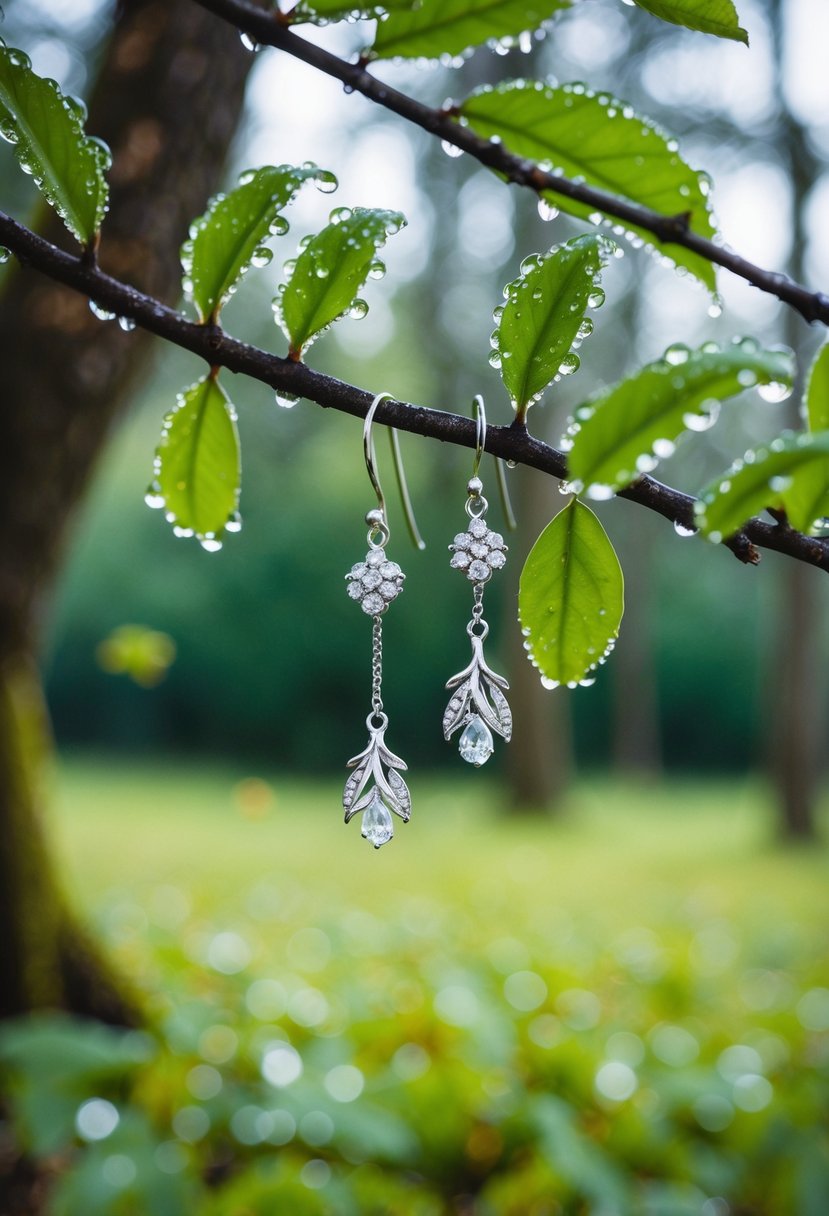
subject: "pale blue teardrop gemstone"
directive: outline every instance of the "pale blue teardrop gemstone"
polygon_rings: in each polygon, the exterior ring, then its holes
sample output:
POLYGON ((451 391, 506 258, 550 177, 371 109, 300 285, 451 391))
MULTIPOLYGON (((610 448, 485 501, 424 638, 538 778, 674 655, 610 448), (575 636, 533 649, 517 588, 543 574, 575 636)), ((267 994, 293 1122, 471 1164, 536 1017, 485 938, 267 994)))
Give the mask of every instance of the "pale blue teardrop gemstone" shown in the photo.
POLYGON ((361 835, 377 848, 381 847, 393 837, 393 825, 391 813, 383 802, 379 791, 375 788, 370 802, 362 816, 361 835))
POLYGON ((463 759, 474 766, 479 767, 485 763, 493 753, 493 737, 488 727, 478 715, 473 715, 470 719, 460 737, 459 744, 459 753, 463 759))

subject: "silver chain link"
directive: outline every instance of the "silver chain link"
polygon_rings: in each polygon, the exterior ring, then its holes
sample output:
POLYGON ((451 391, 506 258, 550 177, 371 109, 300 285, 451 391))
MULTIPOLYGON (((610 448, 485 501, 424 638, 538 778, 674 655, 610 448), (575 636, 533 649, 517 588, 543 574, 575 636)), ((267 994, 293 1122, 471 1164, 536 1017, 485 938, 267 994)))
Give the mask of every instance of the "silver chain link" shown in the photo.
POLYGON ((480 582, 474 585, 474 600, 472 614, 472 618, 473 624, 477 624, 481 620, 483 613, 483 600, 484 586, 480 582))
POLYGON ((382 682, 382 617, 376 614, 373 618, 372 645, 372 709, 375 716, 383 712, 383 703, 381 694, 382 682))

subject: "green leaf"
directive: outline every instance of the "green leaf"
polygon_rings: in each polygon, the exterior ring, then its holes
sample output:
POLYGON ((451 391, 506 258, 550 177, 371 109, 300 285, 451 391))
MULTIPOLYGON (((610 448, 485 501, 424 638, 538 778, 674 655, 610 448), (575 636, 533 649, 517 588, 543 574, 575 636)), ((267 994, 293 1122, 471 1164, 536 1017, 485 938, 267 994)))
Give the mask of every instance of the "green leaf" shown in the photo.
POLYGON ((207 210, 191 227, 190 238, 183 246, 181 255, 187 294, 195 302, 201 322, 217 319, 221 309, 235 291, 239 280, 252 266, 267 265, 273 256, 266 243, 271 236, 284 234, 289 228, 281 213, 305 181, 313 178, 326 190, 336 188, 336 178, 328 172, 308 163, 300 168, 287 165, 265 167, 241 174, 236 188, 211 200, 207 210))
POLYGON ((348 18, 352 20, 378 17, 382 18, 387 13, 412 11, 418 0, 379 0, 375 3, 345 2, 341 0, 301 0, 290 12, 290 20, 292 24, 308 23, 321 25, 348 18))
POLYGON ((493 352, 491 362, 500 368, 502 379, 516 409, 521 414, 538 399, 550 383, 577 370, 580 362, 571 347, 592 330, 592 323, 584 315, 588 305, 598 308, 605 299, 598 282, 608 252, 614 247, 605 238, 592 234, 575 238, 543 255, 531 255, 521 263, 521 275, 505 288, 506 303, 494 313, 498 326, 492 337, 493 352))
MULTIPOLYGON (((796 525, 803 530, 813 531, 816 522, 829 515, 829 460, 812 463, 796 471, 792 477, 792 484, 783 495, 783 503, 790 521, 801 521, 796 525)), ((829 431, 829 344, 825 344, 818 352, 809 371, 804 396, 806 418, 810 432, 829 431)))
POLYGON ((103 220, 108 204, 108 186, 105 175, 111 164, 110 152, 102 142, 84 134, 85 109, 82 103, 64 96, 54 81, 38 77, 31 69, 29 59, 23 52, 0 45, 0 134, 13 145, 18 162, 62 219, 71 233, 85 246, 91 243, 103 220))
POLYGON ((277 318, 289 340, 291 356, 297 359, 305 347, 334 321, 349 311, 358 316, 364 316, 368 305, 355 297, 370 274, 380 277, 386 268, 375 257, 389 236, 399 231, 406 221, 401 213, 385 210, 339 208, 331 213, 329 226, 307 241, 293 267, 288 282, 279 289, 280 293, 274 303, 277 318))
POLYGON ((211 375, 191 386, 179 395, 175 409, 166 416, 161 440, 156 455, 156 477, 147 499, 150 506, 164 507, 179 536, 195 534, 205 548, 212 550, 222 547, 220 539, 225 529, 239 530, 237 511, 240 488, 240 457, 235 411, 223 389, 211 375))
POLYGON ((436 58, 459 55, 470 48, 490 41, 517 37, 523 32, 535 29, 556 13, 570 6, 570 0, 548 0, 525 3, 520 0, 425 0, 412 12, 392 12, 386 20, 379 22, 374 43, 370 52, 370 58, 436 58))
MULTIPOLYGON (((749 459, 739 461, 704 489, 695 508, 699 528, 711 541, 718 542, 734 533, 751 517, 768 507, 779 507, 795 479, 811 468, 821 467, 829 456, 829 430, 814 434, 788 433, 776 439, 766 448, 759 449, 749 454, 749 459)), ((796 529, 805 530, 809 528, 814 518, 811 505, 806 503, 803 514, 789 512, 789 521, 796 529)))
POLYGON ((592 682, 587 675, 603 660, 615 644, 623 612, 623 575, 617 556, 599 520, 591 510, 574 498, 547 526, 531 550, 521 574, 519 590, 519 616, 531 661, 540 670, 543 684, 548 687, 592 682))
POLYGON ((744 339, 723 350, 710 343, 694 352, 680 343, 668 348, 663 358, 645 366, 638 373, 600 394, 576 410, 568 461, 574 491, 593 484, 604 498, 673 453, 676 439, 686 430, 705 431, 716 421, 721 401, 757 384, 771 386, 773 392, 782 394, 793 383, 794 367, 791 352, 760 349, 752 339, 744 339))
POLYGON ((690 29, 712 34, 748 44, 748 36, 746 30, 740 27, 738 14, 732 0, 634 0, 638 6, 667 22, 683 26, 690 29))
MULTIPOLYGON (((537 82, 515 81, 474 91, 460 106, 460 117, 485 139, 499 138, 514 154, 531 159, 571 180, 576 179, 664 215, 687 214, 689 230, 709 239, 715 234, 707 201, 708 182, 680 158, 675 141, 651 121, 635 114, 629 104, 576 83, 554 88, 537 82)), ((714 268, 700 255, 673 244, 659 245, 659 252, 695 276, 711 291, 715 290, 714 268)), ((544 196, 566 213, 583 218, 600 216, 588 206, 548 191, 544 196)), ((634 225, 623 226, 648 245, 655 244, 653 235, 634 225)))

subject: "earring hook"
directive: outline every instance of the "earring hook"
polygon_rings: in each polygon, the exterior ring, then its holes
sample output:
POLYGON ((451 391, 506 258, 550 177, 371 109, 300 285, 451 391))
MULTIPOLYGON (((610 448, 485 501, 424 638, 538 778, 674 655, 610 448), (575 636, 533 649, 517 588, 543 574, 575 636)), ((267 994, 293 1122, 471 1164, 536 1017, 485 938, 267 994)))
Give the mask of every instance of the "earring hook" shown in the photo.
MULTIPOLYGON (((473 464, 473 478, 477 478, 481 462, 485 453, 487 422, 484 402, 481 394, 476 394, 473 400, 473 410, 476 427, 476 446, 473 464)), ((494 457, 498 489, 507 528, 511 531, 516 531, 517 525, 508 490, 503 462, 499 458, 494 457)))
POLYGON ((473 466, 473 478, 478 476, 480 465, 485 451, 486 435, 486 415, 484 401, 481 394, 477 394, 473 400, 473 411, 476 424, 476 448, 473 466))
MULTIPOLYGON (((371 483, 377 496, 378 506, 382 519, 382 530, 388 531, 386 520, 386 504, 377 469, 376 453, 373 435, 374 416, 379 405, 386 400, 394 400, 392 393, 382 392, 374 397, 365 418, 363 432, 363 442, 365 462, 371 483)), ((408 531, 413 544, 417 549, 422 550, 426 547, 418 529, 408 488, 397 431, 392 426, 388 428, 395 474, 408 531)))

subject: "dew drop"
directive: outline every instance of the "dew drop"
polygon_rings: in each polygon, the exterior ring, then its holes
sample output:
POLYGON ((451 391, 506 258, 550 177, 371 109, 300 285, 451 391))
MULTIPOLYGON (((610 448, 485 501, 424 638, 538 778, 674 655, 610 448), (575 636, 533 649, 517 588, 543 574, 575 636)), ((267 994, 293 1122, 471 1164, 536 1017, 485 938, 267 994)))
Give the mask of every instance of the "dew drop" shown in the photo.
POLYGON ((772 382, 758 386, 758 393, 761 398, 767 402, 774 403, 779 403, 791 396, 792 386, 781 382, 772 382))
POLYGON ((574 353, 570 351, 563 359, 559 367, 559 373, 563 376, 571 375, 579 369, 580 365, 580 358, 574 353))
POLYGON ((594 287, 588 297, 588 306, 594 309, 598 309, 604 304, 606 297, 604 290, 599 287, 594 287))
POLYGON ((126 332, 130 332, 134 330, 136 326, 136 322, 131 318, 124 316, 120 316, 117 318, 119 327, 126 332))
POLYGON ((674 530, 678 537, 685 538, 691 537, 697 534, 697 529, 693 527, 689 527, 678 520, 674 522, 674 530))
POLYGON ((251 256, 251 265, 256 268, 262 268, 270 264, 273 258, 273 254, 272 250, 265 246, 261 246, 256 248, 251 256))
POLYGON ((89 300, 89 309, 99 320, 106 321, 115 319, 116 314, 113 312, 106 309, 93 300, 89 300))
POLYGON ((369 307, 366 301, 357 297, 352 303, 348 311, 348 317, 359 320, 364 318, 369 311, 369 307))
POLYGON ((615 492, 612 486, 599 483, 592 483, 587 490, 587 496, 594 501, 606 501, 612 498, 615 492))
POLYGON ((538 214, 543 221, 548 222, 557 218, 560 213, 558 207, 541 197, 538 202, 538 214))
POLYGON ((326 170, 320 170, 316 176, 315 183, 319 191, 326 194, 335 192, 339 184, 336 176, 333 172, 326 170))
POLYGON ((683 424, 688 430, 699 433, 709 430, 717 421, 720 411, 720 403, 712 399, 702 403, 698 410, 694 412, 688 412, 683 415, 683 424))
POLYGON ((459 157, 463 154, 463 150, 456 145, 446 140, 442 140, 440 145, 443 152, 451 158, 455 158, 459 157))
POLYGON ((671 365, 680 365, 686 363, 691 353, 689 348, 686 344, 677 342, 673 344, 666 349, 664 356, 665 362, 671 365))
POLYGON ((240 31, 239 36, 243 47, 252 53, 256 53, 260 48, 259 44, 245 31, 240 31))
POLYGON ((275 403, 282 408, 289 409, 293 408, 300 399, 298 396, 289 393, 279 389, 275 393, 275 403))

